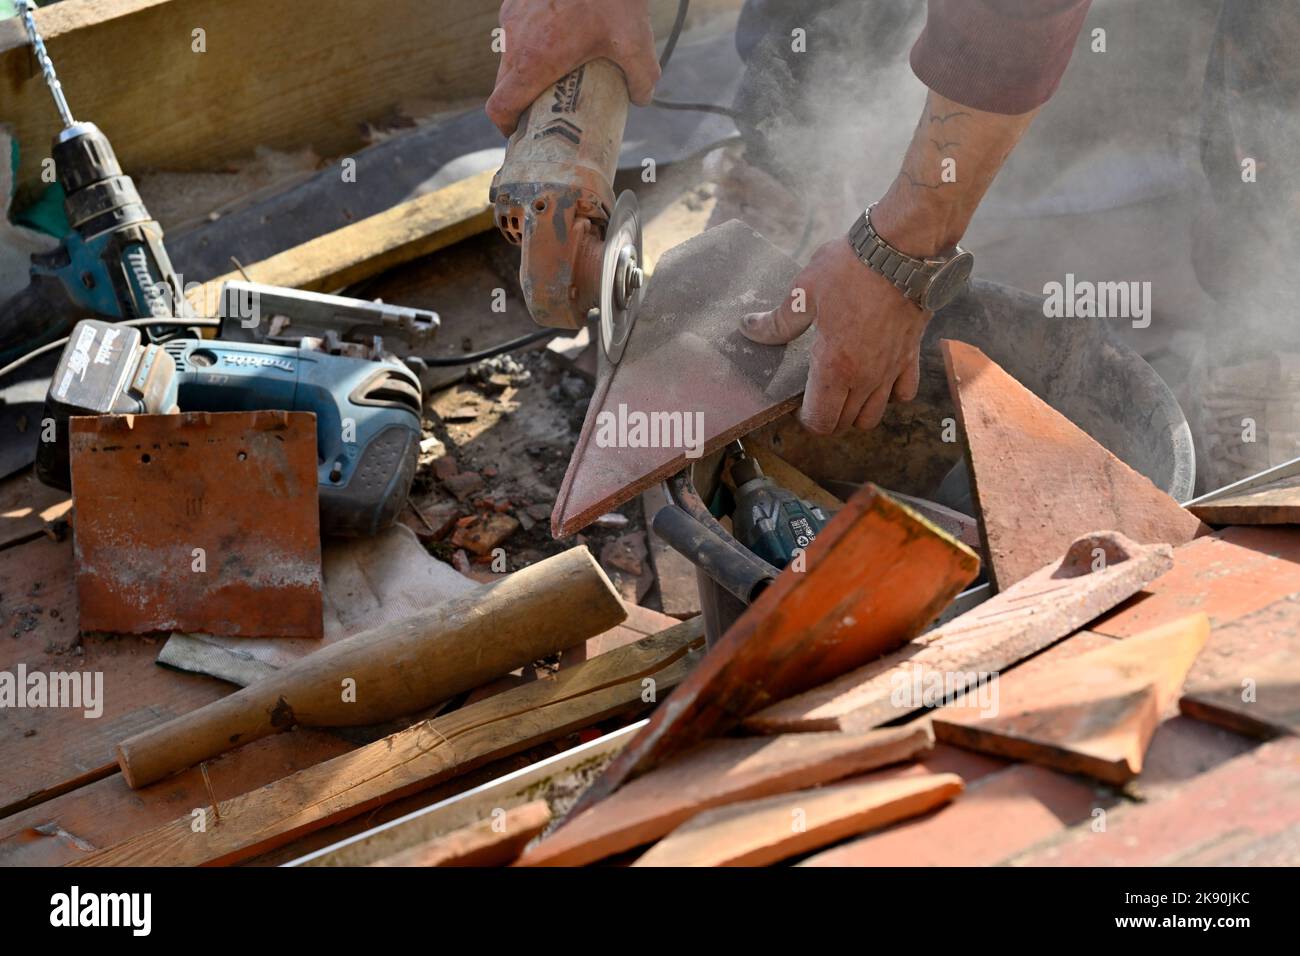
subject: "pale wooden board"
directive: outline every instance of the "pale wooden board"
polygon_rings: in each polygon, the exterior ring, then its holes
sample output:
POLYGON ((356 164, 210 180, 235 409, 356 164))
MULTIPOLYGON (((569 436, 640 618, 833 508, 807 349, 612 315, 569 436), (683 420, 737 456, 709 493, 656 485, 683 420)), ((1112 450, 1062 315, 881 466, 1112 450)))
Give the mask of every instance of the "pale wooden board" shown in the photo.
MULTIPOLYGON (((493 172, 487 171, 411 200, 343 228, 314 239, 244 268, 249 278, 255 282, 314 291, 332 292, 439 250, 492 227, 493 221, 488 195, 493 172)), ((217 277, 187 293, 192 305, 202 315, 217 315, 223 282, 242 277, 238 271, 217 277)))

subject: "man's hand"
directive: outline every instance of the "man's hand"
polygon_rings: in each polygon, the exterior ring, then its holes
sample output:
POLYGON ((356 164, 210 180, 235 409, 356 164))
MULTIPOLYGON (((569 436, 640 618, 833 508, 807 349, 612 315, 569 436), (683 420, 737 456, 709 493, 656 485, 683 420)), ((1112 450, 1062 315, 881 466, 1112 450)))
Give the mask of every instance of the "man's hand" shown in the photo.
MULTIPOLYGON (((851 426, 869 430, 880 423, 889 398, 910 402, 919 388, 919 347, 930 316, 882 276, 861 262, 843 235, 819 248, 794 282, 790 297, 774 312, 745 316, 741 330, 752 340, 770 345, 788 342, 813 325, 816 331, 801 418, 806 429, 823 434, 851 426), (801 300, 805 311, 795 311, 801 300)), ((907 255, 919 258, 936 257, 959 242, 983 196, 1037 111, 1013 116, 975 111, 931 91, 901 169, 887 193, 871 210, 872 223, 882 238, 907 255)))
POLYGON ((800 272, 782 306, 770 312, 746 315, 741 330, 751 340, 765 344, 784 344, 799 336, 813 323, 817 331, 811 349, 811 366, 800 417, 805 429, 824 435, 851 426, 866 430, 879 424, 891 395, 902 402, 915 398, 919 384, 919 356, 921 339, 930 316, 882 276, 867 268, 858 258, 845 237, 838 237, 817 249, 808 265, 800 272))
POLYGON ((606 57, 621 67, 627 79, 630 98, 636 105, 648 105, 660 75, 647 0, 504 0, 499 21, 504 31, 504 46, 494 90, 485 108, 490 119, 508 137, 514 130, 522 113, 552 84, 582 64, 606 57))

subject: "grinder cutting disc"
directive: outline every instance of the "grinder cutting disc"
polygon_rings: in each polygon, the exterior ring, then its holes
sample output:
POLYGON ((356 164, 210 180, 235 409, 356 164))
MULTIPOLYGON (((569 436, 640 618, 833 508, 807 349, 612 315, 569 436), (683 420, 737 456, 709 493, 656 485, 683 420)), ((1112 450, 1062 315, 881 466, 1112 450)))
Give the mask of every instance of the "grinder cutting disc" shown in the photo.
POLYGON ((617 199, 607 227, 601 270, 600 301, 599 307, 601 343, 609 363, 617 363, 621 357, 643 297, 644 275, 642 268, 642 235, 639 207, 634 193, 626 189, 617 199))

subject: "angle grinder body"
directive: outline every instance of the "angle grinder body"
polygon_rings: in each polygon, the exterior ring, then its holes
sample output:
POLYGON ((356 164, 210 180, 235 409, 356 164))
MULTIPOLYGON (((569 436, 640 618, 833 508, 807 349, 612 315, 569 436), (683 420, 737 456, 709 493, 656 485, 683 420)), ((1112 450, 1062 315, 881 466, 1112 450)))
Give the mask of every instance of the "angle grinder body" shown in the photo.
POLYGON ((534 102, 509 140, 503 165, 494 178, 491 193, 497 227, 509 241, 521 247, 520 284, 531 315, 540 326, 574 330, 582 328, 594 311, 600 318, 602 347, 610 362, 619 360, 643 293, 641 224, 634 194, 628 191, 615 198, 613 184, 630 100, 623 71, 607 58, 584 64, 554 84, 534 102))

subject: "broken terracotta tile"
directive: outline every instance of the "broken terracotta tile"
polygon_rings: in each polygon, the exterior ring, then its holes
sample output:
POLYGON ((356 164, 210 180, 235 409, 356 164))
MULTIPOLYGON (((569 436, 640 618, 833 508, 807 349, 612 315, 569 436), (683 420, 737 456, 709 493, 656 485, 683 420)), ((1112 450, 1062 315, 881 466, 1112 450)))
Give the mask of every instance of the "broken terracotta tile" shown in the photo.
POLYGON ((1222 525, 1300 524, 1300 473, 1259 486, 1190 506, 1189 510, 1199 518, 1211 524, 1222 525))
POLYGON ((574 817, 524 853, 517 865, 583 865, 652 842, 708 808, 814 786, 911 758, 933 746, 933 737, 927 727, 881 730, 862 735, 806 734, 767 738, 709 740, 633 781, 608 798, 574 817))
POLYGON ((751 343, 738 329, 741 315, 778 305, 798 270, 797 264, 747 225, 733 219, 673 248, 659 261, 619 364, 604 363, 551 518, 555 538, 569 537, 597 518, 690 463, 689 455, 698 458, 797 406, 806 381, 811 330, 785 347, 751 343))
POLYGON ((386 867, 492 867, 508 865, 515 860, 526 844, 550 823, 551 814, 546 800, 536 800, 508 810, 496 810, 487 818, 402 851, 370 865, 386 867))
POLYGON ((1021 764, 1002 770, 972 784, 955 802, 935 813, 820 853, 801 862, 802 866, 830 867, 895 866, 922 867, 991 865, 1015 855, 1081 821, 1090 819, 1096 809, 1112 806, 1116 797, 1079 779, 1029 764, 1021 764))
POLYGON ((972 552, 869 485, 863 487, 827 525, 806 552, 803 571, 793 561, 734 623, 700 664, 580 799, 577 810, 585 808, 612 792, 626 780, 702 739, 719 734, 766 705, 823 683, 893 649, 919 633, 976 575, 979 561, 972 552))
POLYGON ((452 501, 417 502, 412 501, 407 509, 404 509, 400 516, 401 522, 411 529, 422 542, 443 540, 452 531, 462 513, 460 506, 452 501))
POLYGON ((200 632, 223 636, 320 638, 324 632, 315 416, 302 412, 257 411, 155 415, 74 417, 70 426, 71 477, 76 510, 74 539, 81 630, 136 633, 163 631, 200 632))
POLYGON ((1204 614, 1196 614, 1079 656, 1056 667, 1044 667, 1030 674, 1014 671, 996 680, 994 693, 969 694, 932 715, 936 736, 945 742, 1009 758, 1030 761, 1074 773, 1086 774, 1118 786, 1141 773, 1145 751, 1156 728, 1176 700, 1185 676, 1208 638, 1209 624, 1204 614))
POLYGON ((519 528, 519 522, 511 516, 494 513, 475 515, 471 522, 462 527, 458 527, 452 536, 452 544, 480 556, 489 556, 519 528))
POLYGON ((1192 779, 1161 799, 1120 807, 1107 813, 1104 829, 1082 824, 1047 845, 1016 858, 1012 864, 1028 866, 1217 866, 1300 865, 1300 845, 1295 838, 1300 831, 1300 738, 1288 737, 1261 746, 1192 779))
POLYGON ((1207 644, 1188 676, 1179 707, 1184 714, 1246 735, 1265 738, 1283 734, 1300 735, 1300 593, 1289 597, 1213 631, 1207 644))
POLYGON ((1210 530, 1195 517, 1014 379, 975 346, 944 339, 942 345, 953 401, 958 413, 991 580, 996 590, 1004 590, 1063 553, 1077 536, 1099 529, 1113 529, 1143 544, 1182 544, 1210 530))
POLYGON ((648 565, 648 553, 645 533, 631 532, 609 541, 602 547, 599 562, 624 599, 628 603, 637 604, 642 600, 653 584, 653 573, 648 565))
POLYGON ((929 811, 955 798, 963 788, 962 778, 954 774, 937 774, 870 782, 855 781, 732 804, 699 814, 660 841, 632 865, 670 867, 766 866, 929 811))
POLYGON ((938 706, 980 675, 1001 672, 1067 636, 1132 595, 1172 567, 1171 549, 1165 545, 1138 545, 1118 533, 1104 532, 1082 537, 1071 544, 1064 557, 1039 570, 960 617, 913 640, 896 651, 828 683, 764 709, 744 722, 748 730, 763 733, 840 729, 860 732, 928 706, 938 706), (943 688, 936 698, 929 688, 943 688))
POLYGON ((1254 612, 1290 594, 1300 592, 1300 528, 1266 527, 1242 527, 1227 529, 1174 549, 1174 568, 1145 588, 1143 592, 1091 626, 1091 630, 1117 637, 1126 637, 1196 611, 1204 611, 1215 628, 1254 612))

